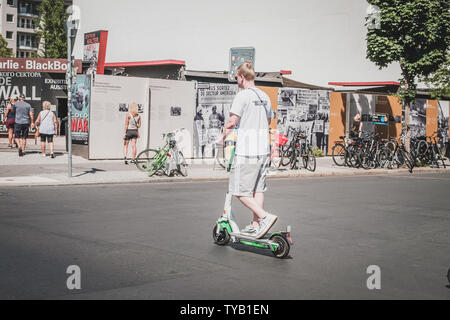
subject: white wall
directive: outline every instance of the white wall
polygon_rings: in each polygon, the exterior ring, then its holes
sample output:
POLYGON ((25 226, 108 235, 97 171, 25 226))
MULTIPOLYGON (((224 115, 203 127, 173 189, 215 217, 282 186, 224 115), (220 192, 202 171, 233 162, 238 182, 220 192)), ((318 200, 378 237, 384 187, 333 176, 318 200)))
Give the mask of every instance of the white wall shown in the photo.
MULTIPOLYGON (((89 159, 120 159, 124 157, 123 153, 125 121, 127 112, 122 112, 118 109, 120 104, 130 104, 134 102, 143 106, 141 117, 140 139, 137 140, 137 147, 138 151, 146 148, 148 143, 149 120, 149 102, 148 79, 141 78, 121 77, 105 76, 97 75, 91 91, 91 104, 90 117, 89 140, 89 159)), ((131 143, 128 152, 128 157, 131 157, 131 143)))
POLYGON ((127 1, 95 0, 74 0, 74 4, 81 8, 81 29, 78 34, 75 52, 77 59, 82 57, 83 33, 102 29, 109 30, 108 48, 106 62, 139 61, 169 59, 185 60, 189 70, 228 70, 229 48, 239 46, 254 46, 256 50, 256 70, 267 71, 292 70, 292 79, 319 85, 326 85, 331 81, 376 81, 397 80, 400 76, 400 71, 397 65, 381 71, 366 59, 366 49, 364 20, 368 3, 363 0, 250 0, 246 1, 234 0, 225 1, 195 0, 188 1, 182 0, 131 0, 127 1))
POLYGON ((150 97, 150 132, 149 134, 150 140, 149 144, 150 148, 155 148, 162 147, 165 141, 162 135, 180 129, 185 128, 175 137, 178 144, 178 147, 186 158, 191 158, 193 151, 193 122, 196 104, 196 90, 194 82, 154 79, 148 79, 149 83, 150 97), (171 114, 171 108, 177 108, 182 112, 175 116, 171 114))

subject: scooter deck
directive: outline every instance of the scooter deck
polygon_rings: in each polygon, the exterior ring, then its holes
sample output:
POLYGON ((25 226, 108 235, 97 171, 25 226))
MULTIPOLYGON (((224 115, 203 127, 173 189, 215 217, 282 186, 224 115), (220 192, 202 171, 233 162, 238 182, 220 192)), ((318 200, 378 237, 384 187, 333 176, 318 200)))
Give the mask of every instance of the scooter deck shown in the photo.
POLYGON ((230 233, 230 236, 235 237, 240 240, 244 240, 251 241, 257 243, 266 244, 270 244, 274 242, 270 241, 267 235, 263 238, 259 239, 249 236, 244 235, 239 233, 230 233))

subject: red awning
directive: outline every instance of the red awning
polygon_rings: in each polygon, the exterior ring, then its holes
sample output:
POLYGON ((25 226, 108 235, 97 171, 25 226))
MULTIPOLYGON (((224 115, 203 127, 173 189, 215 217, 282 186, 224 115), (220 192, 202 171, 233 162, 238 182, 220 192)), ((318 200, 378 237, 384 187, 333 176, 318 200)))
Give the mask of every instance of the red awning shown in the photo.
POLYGON ((158 60, 156 61, 151 61, 131 62, 125 62, 111 63, 107 63, 106 62, 105 67, 134 67, 151 66, 172 65, 176 65, 185 66, 185 61, 177 60, 158 60))
POLYGON ((400 86, 400 84, 399 82, 391 81, 384 81, 380 82, 331 82, 327 83, 330 85, 337 86, 390 86, 388 85, 395 86, 400 86))

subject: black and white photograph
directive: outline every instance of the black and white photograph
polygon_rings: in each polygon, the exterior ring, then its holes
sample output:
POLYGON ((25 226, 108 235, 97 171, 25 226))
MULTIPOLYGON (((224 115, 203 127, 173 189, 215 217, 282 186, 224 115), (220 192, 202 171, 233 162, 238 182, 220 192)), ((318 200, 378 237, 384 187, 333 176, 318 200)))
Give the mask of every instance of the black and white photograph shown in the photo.
POLYGON ((442 138, 444 143, 448 142, 449 134, 449 101, 438 101, 438 129, 440 137, 441 138, 442 138))
POLYGON ((328 153, 329 120, 330 104, 329 91, 317 91, 305 89, 289 89, 279 89, 279 101, 283 101, 282 97, 286 97, 286 101, 295 101, 294 105, 285 106, 279 104, 278 109, 278 132, 284 134, 293 133, 288 128, 299 130, 308 137, 311 144, 321 150, 324 154, 328 153))
POLYGON ((198 85, 197 94, 197 105, 194 120, 194 153, 197 158, 214 158, 216 154, 216 142, 221 136, 225 122, 228 119, 232 102, 238 91, 237 85, 227 84, 202 83, 198 85))
POLYGON ((411 137, 422 137, 426 136, 426 127, 427 121, 426 116, 427 100, 423 99, 417 99, 411 104, 410 111, 410 133, 411 137))

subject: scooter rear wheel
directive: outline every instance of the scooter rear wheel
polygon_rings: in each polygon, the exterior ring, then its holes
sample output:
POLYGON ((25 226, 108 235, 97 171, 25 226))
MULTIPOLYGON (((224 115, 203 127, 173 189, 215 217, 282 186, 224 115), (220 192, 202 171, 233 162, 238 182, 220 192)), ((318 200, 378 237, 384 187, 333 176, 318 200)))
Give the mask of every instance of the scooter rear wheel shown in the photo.
POLYGON ((290 251, 290 246, 289 242, 282 236, 280 235, 276 235, 272 237, 269 239, 279 245, 279 248, 275 251, 271 252, 275 255, 276 258, 282 259, 288 256, 290 251))
POLYGON ((225 229, 222 230, 217 233, 218 224, 217 226, 216 224, 213 230, 213 238, 215 243, 220 246, 224 246, 229 243, 231 237, 230 236, 227 230, 225 229))

